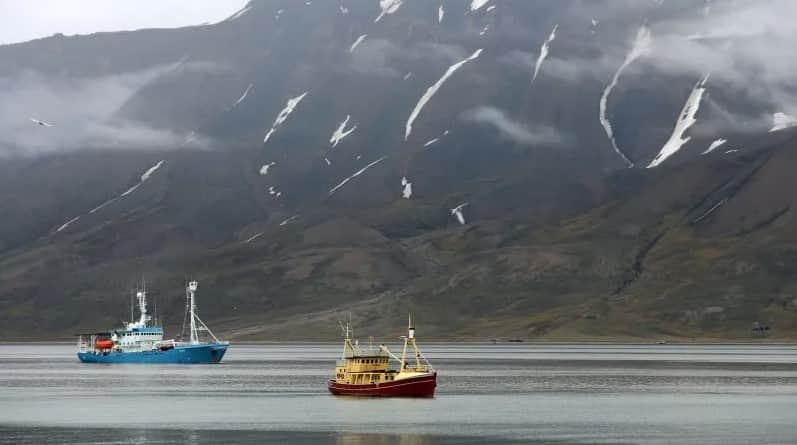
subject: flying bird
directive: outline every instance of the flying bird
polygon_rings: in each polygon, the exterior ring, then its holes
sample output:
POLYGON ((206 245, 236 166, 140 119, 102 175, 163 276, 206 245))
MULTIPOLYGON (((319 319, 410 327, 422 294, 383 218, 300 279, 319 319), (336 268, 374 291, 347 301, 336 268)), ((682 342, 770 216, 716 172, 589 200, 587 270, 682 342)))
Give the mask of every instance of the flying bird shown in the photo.
POLYGON ((47 127, 51 127, 54 125, 47 122, 33 118, 29 118, 31 119, 29 120, 38 125, 47 127))
POLYGON ((268 175, 270 168, 276 165, 276 163, 275 162, 271 162, 263 165, 260 169, 259 173, 262 177, 268 175))
POLYGON ((466 223, 462 210, 464 210, 462 209, 470 204, 466 202, 450 210, 452 215, 455 216, 461 225, 465 225, 466 223))

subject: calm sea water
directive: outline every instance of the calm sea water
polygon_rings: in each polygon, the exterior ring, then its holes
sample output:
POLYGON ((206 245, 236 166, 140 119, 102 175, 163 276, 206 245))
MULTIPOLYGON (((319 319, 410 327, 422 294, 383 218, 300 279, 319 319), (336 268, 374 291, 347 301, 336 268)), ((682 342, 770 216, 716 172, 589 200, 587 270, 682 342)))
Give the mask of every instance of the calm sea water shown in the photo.
POLYGON ((323 344, 232 345, 222 364, 204 366, 90 365, 77 362, 73 345, 0 345, 0 444, 90 443, 95 444, 186 443, 407 445, 509 443, 612 443, 797 444, 797 347, 781 346, 458 344, 425 344, 424 352, 439 372, 438 395, 433 399, 363 399, 331 397, 326 391, 327 379, 340 352, 339 345, 323 344))

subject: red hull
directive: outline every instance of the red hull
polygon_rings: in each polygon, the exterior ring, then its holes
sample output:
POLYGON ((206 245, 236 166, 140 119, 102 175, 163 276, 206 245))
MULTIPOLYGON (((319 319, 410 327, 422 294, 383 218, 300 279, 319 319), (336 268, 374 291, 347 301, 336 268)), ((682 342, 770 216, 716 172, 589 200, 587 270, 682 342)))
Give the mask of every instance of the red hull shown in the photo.
POLYGON ((396 397, 433 397, 436 386, 436 373, 433 374, 378 384, 345 384, 337 383, 333 380, 328 381, 328 389, 334 395, 357 396, 396 397))

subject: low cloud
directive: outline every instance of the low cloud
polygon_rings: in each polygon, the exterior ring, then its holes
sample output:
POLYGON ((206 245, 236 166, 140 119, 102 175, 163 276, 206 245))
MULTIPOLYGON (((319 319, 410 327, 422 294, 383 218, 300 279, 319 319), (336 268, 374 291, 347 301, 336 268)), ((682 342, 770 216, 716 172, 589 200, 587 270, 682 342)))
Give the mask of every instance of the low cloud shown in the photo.
POLYGON ((446 67, 453 63, 463 59, 472 53, 461 46, 453 44, 433 43, 423 43, 408 47, 402 47, 386 39, 374 38, 369 37, 364 40, 351 55, 350 68, 357 73, 389 77, 402 77, 411 67, 420 65, 425 66, 438 64, 446 67))
MULTIPOLYGON (((74 78, 56 75, 47 75, 34 71, 24 71, 13 76, 0 78, 0 156, 29 155, 83 149, 161 149, 178 148, 186 145, 186 135, 183 131, 166 128, 156 128, 141 122, 133 121, 119 117, 117 111, 144 86, 161 76, 192 70, 217 69, 204 63, 179 62, 155 67, 145 70, 117 75, 89 78, 74 78), (51 123, 51 127, 40 126, 31 121, 32 118, 51 123)), ((188 145, 198 147, 206 144, 203 138, 194 136, 188 145)))
POLYGON ((513 142, 524 145, 558 145, 562 143, 563 139, 559 132, 552 128, 544 126, 539 126, 530 127, 512 119, 506 113, 499 109, 494 107, 485 106, 476 108, 465 112, 461 117, 462 120, 490 126, 497 130, 502 137, 513 142))

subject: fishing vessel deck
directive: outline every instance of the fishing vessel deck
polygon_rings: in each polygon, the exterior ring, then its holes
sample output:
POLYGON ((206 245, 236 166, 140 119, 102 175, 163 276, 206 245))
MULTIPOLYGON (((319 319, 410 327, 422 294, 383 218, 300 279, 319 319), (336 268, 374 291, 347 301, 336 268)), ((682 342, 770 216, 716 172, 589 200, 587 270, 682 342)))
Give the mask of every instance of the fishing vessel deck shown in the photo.
POLYGON ((336 361, 335 378, 329 381, 329 391, 336 395, 395 396, 432 397, 436 386, 436 372, 422 354, 415 341, 415 331, 410 322, 408 334, 404 339, 404 343, 400 357, 392 353, 388 347, 383 344, 376 348, 371 345, 366 348, 361 348, 356 340, 352 341, 350 326, 346 326, 343 352, 340 360, 336 361), (407 360, 408 349, 414 351, 414 360, 407 360))

